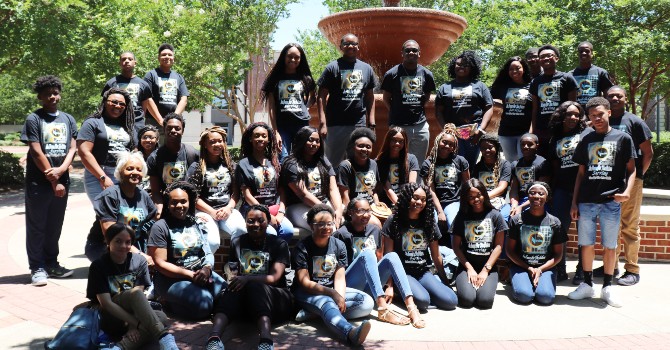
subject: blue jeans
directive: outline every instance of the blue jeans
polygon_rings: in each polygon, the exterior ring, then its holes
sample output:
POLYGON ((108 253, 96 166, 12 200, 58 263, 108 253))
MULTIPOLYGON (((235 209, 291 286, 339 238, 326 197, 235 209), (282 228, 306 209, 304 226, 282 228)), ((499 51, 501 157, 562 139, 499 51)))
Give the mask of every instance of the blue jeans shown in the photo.
POLYGON ((521 158, 523 155, 521 151, 520 143, 521 135, 517 136, 504 136, 498 135, 499 140, 502 147, 503 152, 505 159, 511 163, 512 162, 521 158))
POLYGON ((427 271, 418 279, 408 275, 408 280, 414 297, 415 303, 420 310, 425 310, 431 303, 441 309, 447 310, 451 310, 455 309, 458 302, 456 294, 449 286, 445 285, 435 276, 429 271, 427 271))
POLYGON ((308 121, 304 121, 304 124, 290 125, 278 125, 277 130, 282 139, 282 149, 279 160, 283 163, 283 160, 290 155, 292 147, 292 143, 294 135, 303 127, 309 125, 308 121))
POLYGON ((212 282, 207 286, 200 286, 188 280, 179 280, 166 277, 158 273, 155 276, 154 281, 155 291, 156 295, 164 299, 168 306, 175 315, 181 318, 199 320, 206 319, 211 315, 213 310, 214 300, 222 290, 226 283, 220 275, 213 271, 211 277, 212 282))
POLYGON ((617 202, 613 200, 603 203, 578 203, 579 210, 578 233, 578 242, 580 246, 591 246, 595 244, 597 227, 596 224, 596 219, 598 219, 600 224, 601 238, 601 243, 605 249, 616 249, 618 241, 618 237, 620 225, 621 209, 621 205, 617 202))
MULTIPOLYGON (((85 170, 84 175, 84 183, 85 191, 91 203, 93 204, 95 199, 103 190, 100 184, 99 179, 87 170, 85 170)), ((114 176, 115 167, 101 166, 105 173, 106 177, 112 180, 113 184, 119 184, 118 180, 114 176)))
POLYGON ((404 301, 409 296, 413 295, 405 272, 397 253, 393 252, 387 253, 378 263, 376 259, 375 251, 371 250, 363 250, 352 262, 348 267, 346 271, 346 286, 371 293, 372 297, 377 298, 384 295, 382 284, 392 277, 395 285, 398 289, 404 301))
POLYGON ((346 307, 346 311, 342 315, 336 303, 330 296, 309 294, 300 287, 294 290, 294 297, 296 301, 301 307, 307 311, 320 316, 326 325, 332 332, 336 333, 341 340, 347 340, 347 334, 355 327, 346 320, 368 316, 374 307, 374 302, 370 296, 359 290, 347 287, 345 295, 346 307))
MULTIPOLYGON (((399 126, 406 132, 408 140, 406 141, 408 152, 415 155, 418 161, 418 164, 421 165, 426 157, 429 148, 430 138, 429 124, 425 120, 424 122, 416 125, 409 125, 399 126)), ((391 125, 392 128, 395 125, 391 125)))
POLYGON ((469 165, 469 169, 474 169, 478 158, 480 153, 480 149, 478 144, 471 144, 470 140, 466 140, 458 139, 458 154, 464 157, 468 161, 469 165))
POLYGON ((513 295, 514 300, 520 303, 526 304, 531 303, 534 299, 538 304, 547 305, 552 304, 555 298, 556 290, 556 277, 554 269, 548 271, 544 271, 540 277, 537 287, 534 287, 529 275, 528 271, 523 269, 516 265, 510 265, 510 272, 513 295))

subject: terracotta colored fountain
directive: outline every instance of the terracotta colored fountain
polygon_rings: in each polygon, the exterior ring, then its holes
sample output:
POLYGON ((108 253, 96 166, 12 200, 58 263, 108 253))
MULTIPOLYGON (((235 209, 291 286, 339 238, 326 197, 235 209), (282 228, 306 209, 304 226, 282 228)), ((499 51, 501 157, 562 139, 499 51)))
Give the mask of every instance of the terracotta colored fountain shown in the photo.
MULTIPOLYGON (((407 39, 412 39, 418 42, 421 48, 419 63, 427 66, 439 59, 447 50, 451 44, 459 38, 467 27, 467 22, 463 17, 449 12, 430 9, 397 7, 399 1, 383 1, 384 7, 363 9, 341 12, 323 18, 318 24, 319 29, 329 41, 338 47, 342 36, 348 33, 353 33, 358 37, 360 48, 360 59, 370 64, 375 70, 380 80, 388 69, 402 61, 401 53, 402 45, 407 39)), ((382 94, 376 94, 376 130, 379 146, 388 129, 388 112, 382 101, 382 94)), ((438 134, 442 127, 435 120, 433 95, 425 108, 431 130, 431 140, 438 134)), ((435 82, 438 86, 445 82, 435 82)))

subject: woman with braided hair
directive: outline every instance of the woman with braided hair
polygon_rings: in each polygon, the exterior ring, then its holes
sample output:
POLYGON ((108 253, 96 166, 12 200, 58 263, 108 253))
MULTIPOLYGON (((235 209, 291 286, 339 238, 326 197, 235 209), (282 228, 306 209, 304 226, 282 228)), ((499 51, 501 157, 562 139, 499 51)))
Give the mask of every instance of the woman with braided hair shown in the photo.
POLYGON ((481 159, 476 165, 474 170, 471 174, 473 178, 478 178, 485 185, 492 204, 496 209, 500 211, 506 222, 510 215, 511 208, 509 203, 507 203, 505 199, 511 179, 511 163, 501 157, 502 147, 496 135, 486 134, 479 139, 479 145, 481 152, 481 159))
POLYGON ((203 131, 200 136, 200 161, 191 164, 187 172, 187 176, 190 183, 194 184, 199 191, 196 207, 198 215, 206 215, 210 217, 206 222, 209 234, 207 238, 214 254, 220 243, 219 229, 233 237, 246 232, 244 219, 235 208, 236 204, 239 200, 239 189, 233 181, 233 176, 235 167, 227 148, 227 131, 219 126, 213 126, 203 131))
POLYGON ((153 225, 148 243, 148 253, 154 260, 157 272, 154 278, 155 294, 164 306, 168 307, 178 317, 201 320, 209 317, 213 311, 214 297, 220 293, 225 283, 222 277, 213 271, 214 257, 205 236, 205 225, 195 217, 195 206, 197 195, 196 187, 187 182, 178 181, 170 184, 164 192, 164 203, 163 212, 160 219, 153 225))
MULTIPOLYGON (((438 244, 441 234, 437 226, 434 211, 432 198, 433 194, 427 186, 414 183, 409 183, 401 187, 397 202, 392 209, 393 213, 386 221, 381 231, 384 238, 384 253, 393 252, 398 254, 405 270, 416 305, 419 309, 424 310, 431 304, 446 310, 454 310, 457 304, 457 296, 449 286, 438 244), (431 272, 429 267, 431 258, 441 282, 437 280, 431 272)), ((407 306, 411 316, 417 309, 407 306)))
POLYGON ((413 154, 409 153, 408 143, 408 136, 404 129, 397 126, 392 126, 388 131, 386 135, 382 146, 376 158, 376 161, 379 169, 382 191, 378 191, 380 200, 390 206, 397 202, 397 193, 401 185, 411 182, 416 182, 419 169, 417 157, 413 154))
POLYGON ((458 155, 458 139, 455 125, 451 123, 447 123, 444 127, 443 131, 435 138, 434 144, 427 159, 423 163, 421 169, 421 175, 426 185, 434 192, 433 201, 438 219, 438 223, 446 229, 450 227, 459 209, 459 193, 461 184, 465 182, 470 178, 469 169, 469 164, 463 156, 458 155))
POLYGON ((85 119, 79 131, 77 138, 77 150, 85 168, 84 179, 85 191, 92 204, 96 196, 105 189, 117 183, 114 179, 114 172, 116 165, 116 158, 117 154, 135 149, 136 145, 136 138, 134 126, 134 114, 130 95, 124 89, 112 88, 105 92, 97 111, 85 119))
POLYGON ((270 126, 262 122, 250 124, 243 134, 241 142, 242 158, 235 170, 235 182, 240 188, 243 201, 240 211, 244 217, 250 206, 260 204, 268 206, 271 214, 271 220, 267 230, 269 234, 277 235, 288 242, 293 236, 293 225, 286 217, 284 193, 284 188, 279 185, 279 179, 280 169, 276 134, 270 126))

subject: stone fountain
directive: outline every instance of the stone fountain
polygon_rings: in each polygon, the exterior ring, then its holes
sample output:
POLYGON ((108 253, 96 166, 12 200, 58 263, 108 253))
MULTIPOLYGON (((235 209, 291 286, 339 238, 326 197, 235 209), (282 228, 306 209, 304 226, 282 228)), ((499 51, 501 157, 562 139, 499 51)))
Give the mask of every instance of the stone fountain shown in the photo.
MULTIPOLYGON (((401 51, 403 43, 410 38, 417 41, 421 47, 420 64, 427 66, 438 60, 446 52, 450 45, 458 39, 467 27, 467 22, 463 17, 449 12, 432 9, 397 7, 399 1, 383 1, 384 7, 362 9, 340 12, 324 17, 318 24, 319 29, 329 41, 338 47, 342 36, 348 33, 353 33, 358 37, 360 48, 359 58, 372 66, 380 80, 388 69, 402 61, 401 51)), ((375 94, 376 104, 375 114, 377 127, 378 146, 388 130, 388 112, 383 103, 381 94, 375 94)), ((431 129, 431 141, 441 129, 434 117, 434 96, 432 96, 425 109, 431 129)), ((435 82, 438 86, 445 82, 435 82)))

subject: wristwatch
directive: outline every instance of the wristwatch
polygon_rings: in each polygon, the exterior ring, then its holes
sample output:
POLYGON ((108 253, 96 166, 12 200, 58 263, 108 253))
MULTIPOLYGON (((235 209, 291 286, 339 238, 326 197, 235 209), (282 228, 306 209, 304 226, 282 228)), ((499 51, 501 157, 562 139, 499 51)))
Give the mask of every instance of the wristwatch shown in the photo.
POLYGON ((102 183, 103 182, 106 180, 106 176, 105 175, 101 175, 99 179, 102 183))
POLYGON ((484 267, 486 270, 490 272, 492 269, 492 265, 488 264, 487 263, 484 267))

